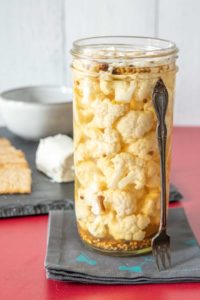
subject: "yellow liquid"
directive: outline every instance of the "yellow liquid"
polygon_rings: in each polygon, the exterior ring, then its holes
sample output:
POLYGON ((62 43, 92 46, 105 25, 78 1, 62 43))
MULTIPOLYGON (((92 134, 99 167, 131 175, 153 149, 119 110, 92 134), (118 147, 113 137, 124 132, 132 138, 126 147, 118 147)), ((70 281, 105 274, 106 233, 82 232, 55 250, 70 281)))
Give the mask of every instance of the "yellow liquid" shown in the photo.
POLYGON ((176 71, 174 65, 164 66, 154 68, 143 68, 126 72, 122 68, 120 77, 110 75, 105 78, 101 76, 85 76, 84 73, 74 71, 74 129, 75 151, 75 204, 79 233, 83 241, 92 248, 108 253, 124 255, 144 253, 150 250, 151 238, 157 233, 160 217, 160 171, 159 154, 157 145, 156 134, 157 119, 152 104, 151 97, 156 81, 161 77, 166 85, 169 96, 169 102, 166 119, 168 130, 168 137, 166 161, 167 165, 167 183, 169 189, 169 178, 171 150, 171 143, 173 108, 173 97, 176 71))

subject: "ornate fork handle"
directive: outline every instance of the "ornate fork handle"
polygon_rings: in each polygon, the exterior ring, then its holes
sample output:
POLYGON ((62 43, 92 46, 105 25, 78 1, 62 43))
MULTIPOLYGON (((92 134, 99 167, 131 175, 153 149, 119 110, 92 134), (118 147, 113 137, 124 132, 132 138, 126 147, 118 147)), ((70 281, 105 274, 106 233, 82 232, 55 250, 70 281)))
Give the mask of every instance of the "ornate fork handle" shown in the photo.
POLYGON ((157 266, 159 270, 163 269, 167 269, 171 264, 170 251, 170 237, 167 233, 167 206, 166 183, 166 148, 167 132, 167 128, 165 123, 165 119, 167 110, 168 102, 168 92, 163 82, 160 78, 157 82, 153 92, 153 96, 152 98, 153 104, 157 117, 158 124, 157 127, 157 137, 160 156, 161 190, 161 197, 160 201, 161 205, 161 212, 160 225, 158 233, 152 238, 152 250, 156 260, 157 266))
POLYGON ((160 229, 158 230, 166 230, 167 222, 166 218, 167 212, 167 205, 166 184, 166 149, 167 133, 167 129, 165 121, 166 111, 167 113, 168 99, 168 93, 166 88, 162 80, 163 79, 159 79, 154 89, 153 98, 153 103, 154 107, 157 117, 158 121, 157 132, 158 144, 160 155, 160 159, 161 167, 160 165, 161 177, 161 216, 160 229))

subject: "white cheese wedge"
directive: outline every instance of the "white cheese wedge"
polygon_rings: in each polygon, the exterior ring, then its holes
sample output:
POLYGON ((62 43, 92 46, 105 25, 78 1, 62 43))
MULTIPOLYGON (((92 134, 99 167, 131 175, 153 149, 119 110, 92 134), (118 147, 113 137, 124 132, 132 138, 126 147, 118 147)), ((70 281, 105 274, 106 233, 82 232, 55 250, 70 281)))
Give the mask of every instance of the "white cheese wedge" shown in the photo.
POLYGON ((46 137, 48 138, 41 139, 36 153, 36 166, 39 171, 41 171, 56 182, 69 182, 74 180, 73 155, 73 141, 69 136, 59 134, 55 136, 46 137))

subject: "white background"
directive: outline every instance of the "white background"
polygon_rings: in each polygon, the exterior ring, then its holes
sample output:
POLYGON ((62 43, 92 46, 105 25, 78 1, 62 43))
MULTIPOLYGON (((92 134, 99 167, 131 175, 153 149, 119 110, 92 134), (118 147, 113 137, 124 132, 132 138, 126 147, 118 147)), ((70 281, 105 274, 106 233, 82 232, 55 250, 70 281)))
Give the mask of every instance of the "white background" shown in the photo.
POLYGON ((69 51, 74 39, 90 36, 99 35, 139 35, 166 38, 175 41, 180 49, 180 53, 178 62, 179 68, 177 79, 177 87, 175 111, 175 125, 200 125, 200 0, 194 0, 0 0, 0 91, 14 87, 37 84, 64 84, 71 85, 69 64, 70 66, 70 59, 69 51))

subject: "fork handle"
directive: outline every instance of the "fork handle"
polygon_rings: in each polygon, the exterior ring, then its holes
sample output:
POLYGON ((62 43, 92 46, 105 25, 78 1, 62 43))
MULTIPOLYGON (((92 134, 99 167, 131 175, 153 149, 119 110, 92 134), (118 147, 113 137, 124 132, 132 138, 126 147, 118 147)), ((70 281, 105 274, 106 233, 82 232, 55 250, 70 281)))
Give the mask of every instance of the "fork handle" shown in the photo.
POLYGON ((167 133, 167 129, 165 121, 168 103, 168 93, 166 88, 162 80, 163 79, 159 79, 156 84, 153 91, 153 96, 152 98, 154 107, 157 117, 158 122, 157 129, 157 137, 160 157, 160 161, 161 183, 161 213, 160 230, 166 230, 167 222, 167 205, 166 182, 166 151, 167 133))

